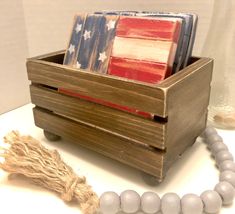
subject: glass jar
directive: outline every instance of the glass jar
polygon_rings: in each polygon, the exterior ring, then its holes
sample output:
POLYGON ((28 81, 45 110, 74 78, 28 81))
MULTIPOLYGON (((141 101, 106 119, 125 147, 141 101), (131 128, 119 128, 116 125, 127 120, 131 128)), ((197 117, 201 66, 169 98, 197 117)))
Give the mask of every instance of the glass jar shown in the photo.
POLYGON ((235 129, 235 12, 235 4, 233 0, 223 1, 225 0, 214 1, 213 13, 210 26, 204 47, 201 55, 210 57, 214 59, 214 65, 212 81, 211 86, 211 92, 209 110, 208 119, 210 124, 214 125, 215 127, 229 129, 235 129))

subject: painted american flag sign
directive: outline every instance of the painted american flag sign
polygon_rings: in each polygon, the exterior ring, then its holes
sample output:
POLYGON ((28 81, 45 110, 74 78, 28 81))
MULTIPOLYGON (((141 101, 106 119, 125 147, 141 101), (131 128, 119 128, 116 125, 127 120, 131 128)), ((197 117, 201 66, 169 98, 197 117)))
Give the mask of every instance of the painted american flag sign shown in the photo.
POLYGON ((149 83, 157 83, 171 74, 178 43, 180 37, 182 20, 177 18, 140 17, 106 14, 93 14, 89 15, 79 15, 75 18, 73 30, 71 37, 65 56, 64 64, 82 69, 86 69, 90 71, 117 76, 149 83))
POLYGON ((114 75, 151 83, 156 83, 164 79, 171 74, 173 64, 175 56, 181 28, 181 23, 179 19, 168 20, 166 19, 157 19, 138 17, 125 17, 121 16, 117 25, 116 32, 116 36, 114 40, 108 71, 108 74, 114 75))
POLYGON ((186 66, 187 66, 189 60, 191 56, 195 38, 197 25, 198 16, 195 14, 184 13, 162 12, 157 12, 141 11, 143 12, 135 11, 104 11, 102 12, 95 12, 98 14, 112 14, 130 16, 151 17, 175 18, 179 18, 182 20, 181 29, 181 33, 178 44, 177 50, 173 67, 173 74, 186 66))

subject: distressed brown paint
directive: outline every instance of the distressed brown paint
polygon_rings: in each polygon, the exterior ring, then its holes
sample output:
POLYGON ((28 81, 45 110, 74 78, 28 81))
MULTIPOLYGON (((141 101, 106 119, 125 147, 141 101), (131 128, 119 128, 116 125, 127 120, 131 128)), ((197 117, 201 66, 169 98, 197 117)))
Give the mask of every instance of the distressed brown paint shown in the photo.
POLYGON ((87 148, 128 165, 155 176, 160 181, 163 179, 168 169, 180 156, 189 146, 193 144, 197 136, 202 132, 206 125, 207 109, 209 99, 213 60, 206 58, 191 58, 191 64, 179 72, 166 79, 158 84, 141 83, 136 81, 74 69, 62 64, 65 51, 61 51, 29 59, 27 63, 28 78, 32 83, 30 89, 32 101, 36 106, 34 113, 35 124, 45 130, 61 136, 69 141, 77 143, 87 148), (118 103, 155 114, 157 119, 151 120, 114 109, 59 93, 56 89, 61 87, 68 89, 84 95, 91 96, 96 98, 118 103))

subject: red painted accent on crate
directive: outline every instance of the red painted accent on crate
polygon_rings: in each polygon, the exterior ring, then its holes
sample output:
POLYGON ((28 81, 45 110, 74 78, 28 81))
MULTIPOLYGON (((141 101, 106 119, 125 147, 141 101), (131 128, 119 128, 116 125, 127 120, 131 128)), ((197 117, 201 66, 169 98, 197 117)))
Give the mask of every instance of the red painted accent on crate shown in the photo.
POLYGON ((139 60, 130 59, 126 59, 117 57, 111 57, 110 61, 110 65, 108 70, 108 74, 122 77, 126 78, 145 82, 150 83, 156 83, 164 79, 167 72, 167 65, 162 63, 158 63, 139 60))
POLYGON ((88 101, 99 104, 113 108, 130 113, 138 115, 149 119, 153 119, 154 115, 150 113, 137 110, 133 108, 128 107, 116 104, 106 101, 99 99, 84 95, 78 93, 73 91, 61 88, 60 87, 59 92, 70 96, 76 97, 87 101, 88 101))

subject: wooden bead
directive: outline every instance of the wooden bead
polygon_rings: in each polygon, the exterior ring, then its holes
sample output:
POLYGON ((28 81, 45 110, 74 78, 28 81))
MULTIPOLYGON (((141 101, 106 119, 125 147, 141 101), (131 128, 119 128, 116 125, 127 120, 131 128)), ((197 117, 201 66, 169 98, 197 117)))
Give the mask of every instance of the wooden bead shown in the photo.
POLYGON ((204 136, 207 137, 211 135, 212 134, 217 134, 217 133, 216 129, 210 126, 206 127, 205 131, 203 133, 204 136))
POLYGON ((223 205, 229 205, 233 203, 234 195, 234 190, 233 186, 229 183, 225 181, 221 181, 223 182, 220 182, 216 185, 214 190, 221 196, 223 205))
POLYGON ((200 197, 194 194, 187 194, 183 196, 181 200, 182 214, 202 214, 203 210, 203 203, 200 197))
POLYGON ((208 144, 210 145, 216 142, 223 142, 223 139, 221 138, 222 137, 217 134, 212 134, 208 136, 207 139, 208 144))
POLYGON ((202 196, 200 196, 204 204, 204 212, 209 213, 219 213, 220 210, 222 205, 222 200, 219 194, 215 191, 211 190, 206 190, 208 191, 204 191, 201 195, 202 196))
POLYGON ((125 190, 127 191, 122 192, 120 196, 121 202, 121 208, 123 212, 128 213, 133 213, 137 212, 140 208, 140 197, 138 193, 132 190, 125 190))
POLYGON ((162 197, 161 202, 161 208, 162 214, 177 214, 181 213, 181 209, 180 198, 176 193, 167 193, 162 197))
POLYGON ((113 192, 109 191, 111 192, 106 192, 101 195, 100 198, 100 209, 102 213, 103 214, 115 214, 119 211, 120 207, 120 199, 118 195, 114 192, 113 192))
POLYGON ((227 170, 235 172, 235 163, 233 161, 229 160, 227 160, 223 161, 221 164, 220 162, 219 169, 221 172, 222 172, 227 170))
POLYGON ((228 151, 221 151, 217 153, 216 152, 215 157, 217 165, 221 165, 219 164, 226 160, 230 160, 233 161, 233 155, 228 151))
POLYGON ((221 151, 228 151, 228 147, 222 142, 214 142, 216 143, 212 143, 211 148, 210 148, 213 155, 215 156, 215 154, 221 151))
POLYGON ((160 198, 156 193, 152 192, 145 192, 141 197, 141 208, 144 213, 149 214, 153 214, 159 211, 160 210, 160 206, 161 202, 160 198))
POLYGON ((226 170, 228 171, 223 171, 220 175, 219 180, 222 181, 226 181, 230 183, 235 189, 235 173, 231 171, 226 170))

